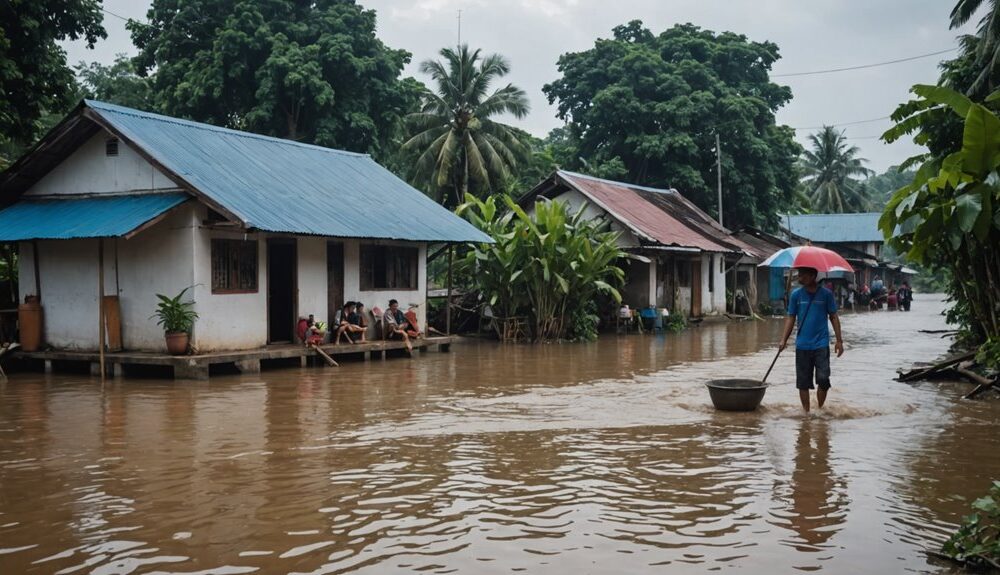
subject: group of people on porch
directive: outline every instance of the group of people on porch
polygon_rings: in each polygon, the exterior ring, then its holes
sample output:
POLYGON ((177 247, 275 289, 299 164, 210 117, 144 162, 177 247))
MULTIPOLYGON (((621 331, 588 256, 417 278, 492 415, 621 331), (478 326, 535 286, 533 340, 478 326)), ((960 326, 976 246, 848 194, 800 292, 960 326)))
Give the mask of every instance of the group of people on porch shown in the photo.
MULTIPOLYGON (((368 318, 369 313, 362 302, 348 301, 336 313, 330 329, 322 322, 317 322, 313 314, 299 320, 298 331, 299 338, 307 345, 322 345, 329 333, 334 344, 340 344, 345 338, 348 343, 363 343, 367 341, 367 334, 369 325, 368 318)), ((398 300, 390 299, 384 312, 375 306, 371 311, 371 316, 376 322, 381 321, 383 338, 402 340, 408 350, 412 349, 411 340, 422 336, 416 314, 413 310, 404 313, 399 307, 398 300)))

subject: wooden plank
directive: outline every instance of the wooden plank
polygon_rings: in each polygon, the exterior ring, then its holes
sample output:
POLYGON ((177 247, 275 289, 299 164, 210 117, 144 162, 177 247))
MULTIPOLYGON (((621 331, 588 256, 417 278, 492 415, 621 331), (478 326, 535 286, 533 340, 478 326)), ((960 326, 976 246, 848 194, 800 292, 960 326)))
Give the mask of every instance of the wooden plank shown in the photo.
POLYGON ((122 351, 122 342, 121 319, 119 298, 117 295, 107 296, 104 296, 104 309, 105 327, 107 334, 107 348, 109 352, 118 352, 122 351))
POLYGON ((975 357, 976 351, 972 351, 948 358, 927 368, 916 369, 905 373, 900 373, 899 377, 897 377, 897 381, 904 382, 914 381, 925 378, 936 372, 975 357))

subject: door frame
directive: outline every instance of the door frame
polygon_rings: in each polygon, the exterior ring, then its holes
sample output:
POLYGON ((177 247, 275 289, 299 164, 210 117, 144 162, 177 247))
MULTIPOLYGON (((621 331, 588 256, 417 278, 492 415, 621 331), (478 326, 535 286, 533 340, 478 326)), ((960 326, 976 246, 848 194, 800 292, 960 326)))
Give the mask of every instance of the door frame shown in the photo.
POLYGON ((691 317, 700 317, 703 315, 702 310, 702 299, 703 295, 702 286, 703 275, 702 273, 703 263, 700 257, 690 261, 691 269, 691 287, 692 291, 691 298, 691 317))
POLYGON ((266 340, 268 345, 272 345, 271 318, 271 245, 291 245, 292 256, 291 261, 291 279, 292 283, 291 290, 292 306, 291 329, 291 343, 295 342, 295 332, 298 315, 298 254, 296 237, 279 236, 266 238, 266 256, 267 272, 265 277, 267 281, 266 304, 266 340))

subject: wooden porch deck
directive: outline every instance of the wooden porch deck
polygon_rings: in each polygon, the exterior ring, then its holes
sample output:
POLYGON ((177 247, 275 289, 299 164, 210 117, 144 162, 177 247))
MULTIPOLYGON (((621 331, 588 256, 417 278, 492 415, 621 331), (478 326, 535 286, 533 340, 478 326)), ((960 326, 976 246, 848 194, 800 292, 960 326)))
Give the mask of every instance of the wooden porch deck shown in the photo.
MULTIPOLYGON (((310 357, 319 357, 315 350, 299 344, 278 344, 250 350, 218 352, 193 355, 174 356, 163 353, 130 351, 105 353, 105 365, 110 375, 119 376, 126 365, 169 366, 173 368, 174 379, 208 379, 210 365, 233 364, 241 373, 259 373, 262 361, 299 358, 302 366, 306 366, 310 357)), ((363 354, 365 359, 384 359, 387 351, 405 349, 403 342, 398 340, 379 340, 362 343, 333 345, 328 343, 320 348, 330 356, 338 356, 363 354)), ((17 352, 17 357, 44 361, 45 371, 52 371, 55 362, 75 362, 89 363, 93 374, 100 375, 99 354, 95 351, 69 351, 50 350, 33 352, 17 352)), ((418 339, 413 342, 415 350, 425 351, 431 346, 437 346, 440 351, 448 351, 455 336, 436 336, 418 339)))

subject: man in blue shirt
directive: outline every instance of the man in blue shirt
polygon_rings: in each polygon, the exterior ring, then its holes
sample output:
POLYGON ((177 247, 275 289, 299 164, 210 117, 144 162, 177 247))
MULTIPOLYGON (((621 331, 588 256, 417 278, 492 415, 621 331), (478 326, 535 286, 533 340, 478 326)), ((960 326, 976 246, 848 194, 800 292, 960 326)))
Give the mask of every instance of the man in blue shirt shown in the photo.
POLYGON ((818 388, 817 395, 818 407, 823 408, 830 386, 830 361, 829 334, 827 317, 833 325, 836 338, 835 349, 838 358, 844 351, 840 324, 834 294, 828 289, 817 285, 817 270, 812 268, 798 268, 798 280, 801 286, 793 291, 790 298, 780 349, 784 350, 793 328, 797 322, 800 326, 795 340, 796 354, 796 381, 802 405, 807 413, 810 409, 809 390, 814 389, 813 378, 818 388))

